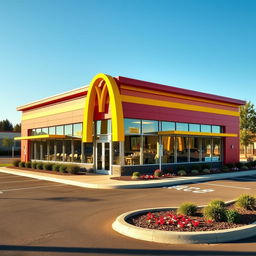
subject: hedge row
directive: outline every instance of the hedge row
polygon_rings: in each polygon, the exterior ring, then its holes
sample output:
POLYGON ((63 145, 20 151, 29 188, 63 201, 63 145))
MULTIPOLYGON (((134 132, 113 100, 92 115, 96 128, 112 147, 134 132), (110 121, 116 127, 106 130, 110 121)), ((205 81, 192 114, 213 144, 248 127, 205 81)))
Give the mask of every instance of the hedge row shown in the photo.
POLYGON ((16 159, 13 163, 13 166, 23 168, 29 168, 41 170, 55 171, 63 173, 78 174, 76 173, 80 172, 80 167, 79 165, 69 164, 60 164, 45 162, 24 162, 17 160, 16 159))

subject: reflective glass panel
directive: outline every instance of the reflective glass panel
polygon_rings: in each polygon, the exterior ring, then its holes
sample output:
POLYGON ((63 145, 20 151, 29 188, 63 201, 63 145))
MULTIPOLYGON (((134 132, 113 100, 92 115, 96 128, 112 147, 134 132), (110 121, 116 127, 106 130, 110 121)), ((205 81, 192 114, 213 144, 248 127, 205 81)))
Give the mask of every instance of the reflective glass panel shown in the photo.
POLYGON ((62 126, 56 126, 56 134, 59 135, 64 135, 64 127, 62 126))
POLYGON ((211 133, 211 126, 209 125, 201 125, 201 132, 204 132, 211 133))
POLYGON ((157 133, 158 131, 158 121, 150 120, 142 120, 142 132, 143 134, 152 133, 157 133))
POLYGON ((72 160, 71 147, 71 140, 65 140, 64 142, 63 140, 64 146, 64 161, 69 162, 73 161, 72 160))
POLYGON ((188 131, 188 123, 176 123, 176 130, 179 131, 188 131))
POLYGON ((174 131, 175 129, 175 122, 170 122, 162 121, 162 131, 174 131))
POLYGON ((137 119, 125 119, 124 126, 125 124, 125 134, 140 134, 141 132, 141 120, 137 119))
POLYGON ((59 140, 56 140, 56 161, 63 161, 63 141, 59 140))
POLYGON ((55 126, 51 127, 49 127, 49 134, 54 135, 55 135, 56 131, 55 130, 55 126))
POLYGON ((158 136, 143 136, 143 164, 153 164, 158 163, 159 158, 157 155, 157 148, 158 136))
POLYGON ((41 135, 42 129, 41 128, 37 128, 35 131, 36 135, 41 135))
POLYGON ((81 157, 82 159, 81 152, 81 140, 74 140, 73 143, 74 150, 73 161, 76 162, 81 162, 81 157))
POLYGON ((46 128, 42 128, 41 134, 48 134, 48 127, 46 128))
POLYGON ((198 124, 189 124, 189 131, 196 132, 200 132, 200 125, 198 124))
POLYGON ((133 135, 134 136, 125 136, 125 143, 124 148, 125 152, 125 165, 139 165, 140 163, 140 154, 141 140, 141 136, 137 136, 133 135))
POLYGON ((76 137, 82 137, 82 123, 76 123, 78 124, 73 124, 73 136, 76 137))
POLYGON ((221 159, 221 139, 219 138, 214 138, 213 141, 213 152, 212 161, 220 161, 221 159))
POLYGON ((212 133, 221 133, 221 127, 219 126, 214 126, 213 124, 212 129, 212 133))
POLYGON ((174 137, 172 136, 162 136, 163 152, 162 162, 165 163, 173 163, 174 161, 174 137))
POLYGON ((209 162, 213 160, 211 160, 212 154, 212 143, 211 145, 212 140, 208 138, 202 138, 202 161, 204 161, 209 162))
POLYGON ((190 139, 189 137, 190 149, 190 162, 196 162, 200 161, 200 138, 196 137, 191 137, 190 139))
POLYGON ((72 136, 73 135, 72 128, 72 124, 68 124, 70 125, 65 125, 64 128, 64 134, 68 136, 72 136))
POLYGON ((111 120, 99 120, 96 122, 97 128, 97 134, 99 135, 106 134, 110 134, 111 132, 111 120))
POLYGON ((121 163, 120 154, 120 143, 118 142, 112 142, 112 148, 113 164, 118 165, 122 164, 121 163))
POLYGON ((84 151, 84 162, 87 163, 93 163, 93 143, 83 143, 84 151))
POLYGON ((176 136, 176 141, 177 157, 177 162, 188 162, 188 153, 189 147, 188 143, 189 141, 188 137, 184 137, 178 136, 177 138, 176 136))

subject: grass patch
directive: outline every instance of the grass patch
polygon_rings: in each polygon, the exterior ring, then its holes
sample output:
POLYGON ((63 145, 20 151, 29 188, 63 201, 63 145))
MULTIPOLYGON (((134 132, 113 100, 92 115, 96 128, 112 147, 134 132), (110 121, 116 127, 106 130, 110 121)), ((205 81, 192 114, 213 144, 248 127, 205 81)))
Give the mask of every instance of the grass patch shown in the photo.
POLYGON ((8 163, 10 164, 0 164, 0 167, 5 167, 12 166, 12 164, 8 163))

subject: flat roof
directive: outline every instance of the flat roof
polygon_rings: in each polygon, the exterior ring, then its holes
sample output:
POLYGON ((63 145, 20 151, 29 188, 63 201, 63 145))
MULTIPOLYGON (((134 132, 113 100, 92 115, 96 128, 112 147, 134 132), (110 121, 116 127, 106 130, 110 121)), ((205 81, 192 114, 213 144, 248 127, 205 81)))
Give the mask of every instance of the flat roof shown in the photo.
MULTIPOLYGON (((119 76, 114 78, 119 86, 122 85, 127 85, 141 88, 150 89, 155 91, 159 91, 171 93, 179 95, 189 96, 206 99, 217 101, 221 102, 234 104, 239 106, 243 105, 247 102, 245 101, 231 98, 212 94, 205 93, 187 89, 176 87, 155 83, 125 77, 119 76)), ((22 111, 40 107, 42 106, 60 102, 66 100, 83 96, 85 96, 87 93, 89 85, 87 85, 76 89, 45 98, 17 107, 17 111, 22 111)))

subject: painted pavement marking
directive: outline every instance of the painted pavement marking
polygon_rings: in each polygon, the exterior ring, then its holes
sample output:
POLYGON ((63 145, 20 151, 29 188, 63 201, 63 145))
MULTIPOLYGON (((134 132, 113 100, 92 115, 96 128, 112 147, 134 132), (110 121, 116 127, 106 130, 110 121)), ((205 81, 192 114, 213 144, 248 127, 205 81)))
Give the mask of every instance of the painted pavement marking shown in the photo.
POLYGON ((186 192, 199 193, 206 193, 213 192, 216 190, 212 189, 202 189, 198 187, 195 187, 183 185, 179 185, 175 186, 167 187, 167 189, 174 189, 186 192))

